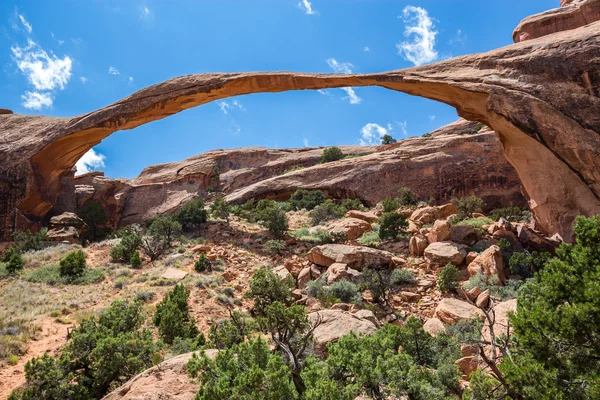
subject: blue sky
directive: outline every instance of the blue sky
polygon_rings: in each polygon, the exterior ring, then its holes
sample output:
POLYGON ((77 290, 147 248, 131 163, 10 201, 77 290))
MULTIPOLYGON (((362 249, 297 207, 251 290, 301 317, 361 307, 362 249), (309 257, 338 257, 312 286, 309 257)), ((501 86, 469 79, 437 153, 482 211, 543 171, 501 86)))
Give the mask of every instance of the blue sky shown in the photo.
MULTIPOLYGON (((8 108, 17 113, 68 117, 89 112, 114 102, 144 87, 181 75, 206 72, 262 71, 345 72, 367 73, 405 68, 461 55, 485 51, 511 44, 511 32, 522 18, 558 6, 559 0, 511 0, 491 2, 482 0, 190 0, 52 1, 4 1, 0 3, 0 61, 3 76, 0 80, 0 108, 8 108)), ((79 165, 81 169, 98 167, 111 177, 134 177, 147 165, 180 160, 211 149, 252 146, 291 147, 355 144, 377 142, 381 134, 389 133, 398 139, 422 134, 457 119, 456 110, 442 104, 379 88, 352 88, 321 91, 304 91, 243 96, 205 105, 130 131, 118 131, 94 148, 79 165)))

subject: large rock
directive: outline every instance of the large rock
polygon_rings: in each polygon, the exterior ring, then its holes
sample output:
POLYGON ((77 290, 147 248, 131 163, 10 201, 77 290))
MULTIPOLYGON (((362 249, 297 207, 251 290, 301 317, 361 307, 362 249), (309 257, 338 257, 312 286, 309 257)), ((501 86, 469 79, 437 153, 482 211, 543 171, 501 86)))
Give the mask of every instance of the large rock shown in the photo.
MULTIPOLYGON (((194 353, 186 353, 172 358, 161 363, 137 375, 121 386, 105 396, 102 400, 193 400, 200 386, 187 376, 187 364, 194 353)), ((214 359, 218 350, 211 349, 204 352, 207 356, 214 359)))
POLYGON ((446 220, 436 220, 431 229, 427 237, 429 243, 441 242, 442 241, 447 241, 451 239, 452 233, 450 223, 446 220))
POLYGON ((479 241, 481 237, 480 231, 473 227, 468 225, 456 225, 451 227, 451 234, 449 240, 458 243, 468 245, 472 245, 479 241))
POLYGON ((517 237, 522 246, 530 252, 535 251, 541 252, 544 251, 553 254, 560 242, 544 236, 536 232, 523 224, 519 224, 517 227, 517 237))
MULTIPOLYGON (((41 224, 54 205, 62 187, 61 180, 87 151, 115 131, 132 129, 198 105, 242 94, 308 89, 322 89, 345 86, 377 86, 434 99, 456 107, 460 115, 485 123, 499 135, 506 156, 514 167, 528 196, 539 228, 545 234, 559 233, 566 241, 572 240, 572 227, 575 216, 600 214, 600 158, 596 155, 600 144, 599 96, 596 82, 597 60, 591 55, 600 53, 600 23, 592 23, 582 27, 519 43, 483 54, 464 56, 406 70, 363 75, 333 75, 280 72, 187 75, 149 87, 102 109, 71 118, 56 118, 33 115, 0 114, 0 130, 2 137, 0 167, 0 218, 3 238, 8 238, 12 230, 41 224)), ((261 198, 267 195, 287 195, 295 188, 286 184, 300 176, 312 175, 306 188, 327 188, 328 194, 345 197, 359 193, 368 201, 394 189, 393 185, 412 186, 422 197, 430 192, 434 200, 476 192, 478 186, 503 194, 506 176, 489 158, 490 152, 478 146, 478 157, 465 160, 463 143, 481 141, 478 129, 472 128, 455 138, 445 138, 456 151, 442 151, 435 135, 428 149, 427 138, 418 140, 422 155, 408 151, 414 141, 390 146, 380 153, 292 172, 286 178, 264 184, 263 191, 248 187, 230 199, 261 198), (454 182, 452 191, 446 189, 454 182)), ((193 161, 173 168, 165 182, 134 185, 129 193, 115 193, 116 216, 127 216, 129 204, 135 205, 133 221, 164 210, 163 203, 175 206, 210 189, 226 188, 229 182, 218 179, 218 169, 202 170, 188 175, 187 170, 195 170, 193 161)))
POLYGON ((438 334, 446 332, 446 328, 442 321, 440 319, 436 318, 429 318, 423 325, 423 329, 433 337, 436 337, 438 334))
POLYGON ((424 207, 418 209, 413 212, 409 219, 423 224, 433 223, 436 219, 440 217, 440 210, 436 207, 424 207))
POLYGON ((422 235, 418 234, 411 237, 409 244, 409 251, 410 255, 414 257, 418 257, 423 256, 424 252, 428 245, 427 239, 422 235))
POLYGON ((335 342, 341 337, 352 332, 359 334, 373 334, 378 327, 369 319, 363 318, 359 315, 340 310, 322 310, 308 315, 313 324, 320 320, 320 324, 314 329, 315 349, 315 354, 322 357, 327 355, 327 350, 326 345, 331 342, 335 342))
POLYGON ((321 266, 328 267, 334 263, 340 263, 345 264, 349 267, 357 270, 361 270, 363 266, 374 266, 389 265, 393 257, 392 253, 363 246, 354 246, 338 244, 327 244, 312 248, 307 257, 310 262, 321 266))
POLYGON ((377 221, 378 217, 373 212, 367 211, 351 210, 346 213, 346 218, 354 218, 362 220, 367 222, 370 223, 377 221))
POLYGON ((481 318, 483 321, 484 314, 480 309, 468 302, 452 298, 444 298, 438 305, 435 312, 436 316, 442 321, 448 324, 454 324, 461 320, 471 320, 474 318, 481 318))
POLYGON ((354 240, 360 238, 364 233, 372 230, 371 224, 361 219, 353 218, 345 218, 333 221, 328 224, 327 227, 328 232, 335 234, 342 234, 346 239, 350 240, 354 240))
POLYGON ((491 276, 495 276, 500 284, 504 285, 505 280, 503 258, 502 253, 499 247, 495 245, 493 245, 476 257, 468 266, 469 275, 474 276, 478 274, 482 274, 489 278, 491 276))
POLYGON ((297 285, 298 289, 305 289, 310 281, 318 279, 321 275, 320 270, 313 265, 311 265, 302 269, 298 275, 297 280, 297 285))
POLYGON ((462 264, 467 254, 465 250, 465 246, 452 242, 446 241, 444 242, 438 242, 430 244, 424 251, 424 256, 430 266, 435 267, 443 266, 449 263, 457 266, 462 264))
POLYGON ((354 283, 360 283, 362 280, 362 273, 349 267, 345 264, 339 263, 334 263, 328 267, 327 272, 327 284, 329 285, 333 283, 338 281, 345 280, 351 281, 354 283))
POLYGON ((73 243, 79 242, 81 235, 87 231, 87 224, 74 213, 66 212, 60 215, 54 216, 50 219, 49 228, 47 234, 48 238, 57 241, 67 241, 73 243))

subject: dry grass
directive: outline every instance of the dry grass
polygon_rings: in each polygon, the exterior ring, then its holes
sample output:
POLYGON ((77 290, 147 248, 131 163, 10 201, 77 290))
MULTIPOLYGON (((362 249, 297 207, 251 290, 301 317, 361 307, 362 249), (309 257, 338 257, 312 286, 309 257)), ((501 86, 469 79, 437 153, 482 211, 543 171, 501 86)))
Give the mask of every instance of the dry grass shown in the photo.
POLYGON ((23 255, 23 259, 25 268, 33 268, 48 264, 56 264, 70 252, 81 249, 81 246, 72 244, 58 244, 58 245, 45 248, 38 251, 28 252, 23 255))

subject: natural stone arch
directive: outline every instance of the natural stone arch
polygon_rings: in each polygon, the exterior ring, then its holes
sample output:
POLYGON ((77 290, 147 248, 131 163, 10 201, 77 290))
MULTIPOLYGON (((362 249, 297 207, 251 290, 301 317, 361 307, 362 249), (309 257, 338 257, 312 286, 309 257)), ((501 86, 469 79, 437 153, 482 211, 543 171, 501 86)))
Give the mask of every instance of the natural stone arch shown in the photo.
POLYGON ((421 67, 375 74, 332 75, 277 72, 191 75, 173 79, 147 88, 104 108, 85 115, 69 119, 4 115, 0 117, 0 128, 6 135, 8 146, 0 171, 6 181, 26 176, 24 194, 18 201, 18 209, 30 220, 41 219, 51 208, 59 191, 61 179, 84 153, 115 131, 130 129, 209 102, 233 96, 263 92, 334 88, 352 86, 378 86, 443 102, 456 108, 460 116, 486 124, 496 131, 504 147, 506 157, 518 173, 540 227, 547 233, 557 232, 567 239, 571 237, 571 226, 576 215, 600 214, 600 100, 598 96, 600 40, 600 22, 582 28, 516 44, 484 54, 461 57, 421 67))

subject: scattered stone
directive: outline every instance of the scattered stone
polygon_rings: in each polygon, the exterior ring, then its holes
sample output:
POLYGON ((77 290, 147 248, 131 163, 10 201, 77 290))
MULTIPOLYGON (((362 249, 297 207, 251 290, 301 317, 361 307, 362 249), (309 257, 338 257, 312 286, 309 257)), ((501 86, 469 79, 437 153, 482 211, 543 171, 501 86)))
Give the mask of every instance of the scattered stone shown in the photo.
POLYGON ((438 242, 430 244, 424 251, 424 255, 430 267, 441 267, 449 263, 459 266, 462 263, 466 256, 465 246, 452 242, 446 241, 444 242, 438 242))
POLYGON ((423 224, 433 223, 437 219, 440 217, 440 210, 436 207, 424 207, 418 209, 414 211, 409 219, 423 224))
POLYGON ((466 292, 466 294, 469 300, 474 301, 475 301, 482 292, 482 289, 477 286, 473 288, 466 292))
POLYGON ((461 320, 470 320, 475 317, 484 318, 484 313, 475 306, 464 301, 452 298, 444 298, 438 305, 435 312, 436 316, 445 323, 454 324, 461 320))
POLYGON ((331 222, 327 225, 327 229, 329 233, 336 234, 342 234, 348 240, 354 240, 360 238, 364 233, 372 230, 371 224, 361 219, 353 218, 343 218, 345 219, 336 220, 331 222))
POLYGON ((456 225, 452 226, 451 237, 451 241, 462 244, 467 245, 472 245, 479 241, 481 237, 481 232, 472 226, 466 225, 456 225))
POLYGON ((350 210, 345 214, 346 218, 354 218, 362 220, 371 223, 375 222, 378 218, 373 212, 367 211, 350 210))
POLYGON ((499 247, 494 244, 479 255, 468 265, 468 269, 470 276, 474 276, 478 274, 483 274, 488 278, 493 275, 497 277, 498 281, 503 286, 505 281, 503 258, 502 253, 499 247))
POLYGON ((428 245, 428 241, 424 236, 420 235, 415 235, 410 238, 409 244, 409 252, 411 256, 415 257, 419 257, 423 256, 424 252, 428 245))
POLYGON ((295 279, 297 277, 302 269, 303 269, 305 265, 305 261, 296 255, 293 255, 291 259, 288 259, 284 260, 284 265, 285 267, 295 279))
POLYGON ((360 270, 363 265, 389 265, 392 259, 393 254, 386 251, 379 250, 363 246, 353 246, 338 244, 327 244, 312 248, 309 253, 307 259, 315 264, 327 267, 334 263, 343 263, 354 269, 360 270))
POLYGON ((466 257, 465 262, 467 266, 480 254, 474 251, 472 251, 468 253, 466 257))
POLYGON ((423 329, 433 337, 436 337, 439 333, 446 332, 446 328, 441 320, 437 318, 430 318, 424 323, 423 328, 423 329))
POLYGON ((279 276, 282 281, 285 281, 289 279, 293 279, 292 275, 287 269, 284 265, 281 265, 274 268, 273 267, 273 272, 279 276))
POLYGON ((487 289, 478 296, 475 302, 476 306, 480 308, 484 308, 488 306, 490 298, 490 291, 491 290, 487 289))
POLYGON ((362 273, 349 267, 345 264, 339 263, 334 263, 328 268, 327 273, 327 284, 329 285, 335 282, 342 280, 348 280, 354 283, 360 283, 362 280, 362 273))
POLYGON ((326 345, 331 342, 335 342, 341 337, 352 332, 359 334, 370 334, 374 333, 377 327, 373 322, 369 320, 348 312, 340 310, 324 310, 322 311, 309 313, 308 316, 312 323, 316 323, 320 320, 319 324, 314 330, 315 346, 314 348, 315 354, 322 357, 327 355, 327 350, 326 345))
POLYGON ((312 265, 302 269, 298 276, 297 281, 297 288, 303 290, 301 289, 305 289, 310 281, 317 279, 322 275, 319 269, 312 265))
POLYGON ((400 294, 400 296, 405 302, 414 303, 412 302, 417 302, 421 299, 421 295, 411 292, 406 291, 402 291, 400 294))
POLYGON ((178 281, 183 279, 187 276, 187 272, 185 271, 173 268, 168 268, 161 276, 161 278, 173 280, 177 280, 178 281))
POLYGON ((455 205, 452 203, 442 205, 438 206, 439 214, 440 214, 440 218, 447 218, 457 213, 457 209, 455 205))
POLYGON ((428 242, 432 243, 450 240, 451 236, 452 236, 450 223, 446 220, 436 220, 427 237, 428 242))

